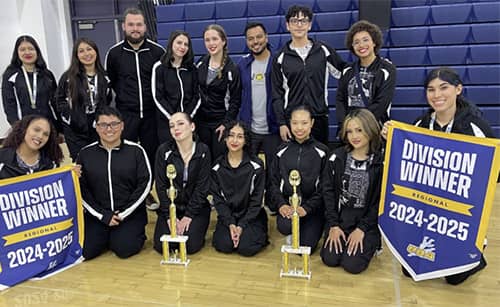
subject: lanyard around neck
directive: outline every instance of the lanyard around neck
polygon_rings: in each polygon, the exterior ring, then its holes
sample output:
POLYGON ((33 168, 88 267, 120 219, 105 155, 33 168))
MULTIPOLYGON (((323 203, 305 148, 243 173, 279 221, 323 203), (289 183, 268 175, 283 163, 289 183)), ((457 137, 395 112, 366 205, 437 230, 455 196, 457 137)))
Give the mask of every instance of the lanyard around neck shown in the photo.
POLYGON ((98 76, 97 74, 93 77, 94 79, 93 91, 91 88, 92 85, 88 78, 87 78, 89 93, 89 97, 91 104, 91 106, 93 109, 96 104, 96 103, 94 100, 94 92, 95 94, 95 98, 97 98, 98 92, 98 76))
MULTIPOLYGON (((436 119, 435 118, 435 113, 432 113, 429 125, 429 129, 432 130, 433 130, 436 119)), ((444 132, 447 133, 451 133, 452 127, 453 127, 454 119, 452 119, 448 124, 444 132)))
POLYGON ((31 104, 31 108, 34 109, 36 108, 37 88, 37 73, 36 69, 34 70, 33 75, 33 89, 31 86, 29 79, 28 74, 23 65, 22 69, 25 80, 29 95, 31 104))

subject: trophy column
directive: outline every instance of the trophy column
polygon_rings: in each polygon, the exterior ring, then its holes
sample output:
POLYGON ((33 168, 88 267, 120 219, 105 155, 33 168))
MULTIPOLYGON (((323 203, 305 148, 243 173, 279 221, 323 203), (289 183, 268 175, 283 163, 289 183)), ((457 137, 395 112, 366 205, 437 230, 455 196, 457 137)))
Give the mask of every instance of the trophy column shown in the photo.
POLYGON ((177 218, 176 213, 176 207, 174 201, 177 195, 177 191, 174 186, 173 180, 176 176, 176 170, 173 164, 168 164, 166 171, 166 175, 170 182, 170 186, 168 190, 168 196, 170 199, 171 203, 169 207, 170 235, 165 234, 160 237, 160 241, 162 242, 163 260, 159 263, 164 264, 174 264, 187 266, 190 261, 187 257, 186 248, 186 243, 188 239, 188 236, 177 236, 176 225, 177 218), (170 242, 175 242, 179 243, 179 256, 177 250, 172 254, 170 253, 169 246, 170 242))
POLYGON ((283 245, 281 249, 282 254, 282 267, 280 273, 280 277, 294 277, 311 279, 310 262, 310 258, 311 248, 307 246, 300 246, 300 236, 299 238, 300 230, 300 218, 297 209, 300 204, 300 198, 297 193, 297 188, 300 184, 301 179, 300 174, 297 170, 292 170, 289 175, 289 181, 293 189, 293 193, 289 200, 294 210, 292 217, 292 245, 283 245), (291 264, 290 254, 302 255, 302 268, 295 266, 292 269, 292 262, 291 264))

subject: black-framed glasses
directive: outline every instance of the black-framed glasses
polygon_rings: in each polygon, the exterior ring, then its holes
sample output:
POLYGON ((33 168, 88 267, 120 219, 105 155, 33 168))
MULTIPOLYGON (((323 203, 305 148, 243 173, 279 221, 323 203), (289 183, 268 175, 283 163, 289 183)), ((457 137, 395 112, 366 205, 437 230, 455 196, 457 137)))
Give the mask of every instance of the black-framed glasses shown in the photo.
POLYGON ((115 129, 119 127, 122 122, 123 121, 112 121, 114 122, 107 123, 103 122, 99 123, 96 123, 96 126, 101 129, 104 130, 108 128, 110 128, 115 129))
POLYGON ((310 22, 309 18, 292 18, 289 20, 291 24, 296 25, 306 25, 310 22))

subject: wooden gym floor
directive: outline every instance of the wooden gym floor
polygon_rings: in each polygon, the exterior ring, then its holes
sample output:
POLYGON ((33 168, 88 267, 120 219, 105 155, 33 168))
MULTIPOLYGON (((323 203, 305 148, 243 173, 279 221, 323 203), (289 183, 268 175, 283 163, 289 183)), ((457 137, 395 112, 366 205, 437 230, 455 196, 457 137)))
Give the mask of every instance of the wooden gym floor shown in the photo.
POLYGON ((351 275, 338 268, 329 268, 323 265, 317 252, 311 256, 312 277, 310 281, 299 279, 280 279, 279 274, 281 263, 280 248, 285 239, 276 231, 274 218, 270 217, 270 245, 255 257, 247 258, 236 255, 227 255, 216 252, 210 244, 215 223, 215 212, 213 212, 205 248, 201 252, 190 256, 191 262, 187 268, 179 266, 163 266, 159 264, 161 256, 152 249, 152 237, 156 215, 150 213, 147 228, 148 239, 141 253, 126 260, 119 259, 110 252, 44 280, 24 282, 0 293, 0 306, 174 306, 361 306, 498 306, 500 299, 500 185, 497 185, 494 205, 488 231, 488 246, 485 253, 488 264, 487 268, 458 286, 447 285, 443 279, 415 282, 401 274, 400 266, 385 247, 383 254, 374 258, 366 271, 359 275, 351 275))

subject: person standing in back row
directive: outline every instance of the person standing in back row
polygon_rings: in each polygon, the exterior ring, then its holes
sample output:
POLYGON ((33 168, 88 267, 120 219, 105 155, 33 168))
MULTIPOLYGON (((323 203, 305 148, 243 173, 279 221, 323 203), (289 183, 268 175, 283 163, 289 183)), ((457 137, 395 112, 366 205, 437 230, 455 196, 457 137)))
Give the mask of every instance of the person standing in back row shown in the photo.
POLYGON ((229 56, 227 37, 224 29, 219 24, 211 24, 206 27, 203 34, 207 54, 202 57, 196 65, 198 70, 199 92, 200 97, 199 102, 194 111, 195 115, 194 120, 198 128, 198 133, 200 140, 210 148, 211 155, 214 160, 223 154, 225 150, 225 146, 223 140, 225 125, 231 121, 236 119, 238 115, 241 102, 241 88, 239 71, 236 65, 229 56))
POLYGON ((272 73, 272 89, 273 105, 280 127, 280 135, 283 141, 288 141, 292 137, 288 123, 290 116, 290 110, 299 105, 307 105, 311 110, 314 123, 312 134, 317 141, 327 144, 329 135, 328 112, 328 102, 327 89, 329 74, 338 79, 345 64, 335 50, 321 42, 315 41, 308 37, 308 33, 311 29, 313 14, 310 7, 294 5, 289 8, 286 17, 286 26, 291 35, 291 40, 285 44, 273 60, 272 73))
MULTIPOLYGON (((122 23, 125 39, 110 48, 106 56, 106 70, 115 94, 116 107, 123 117, 124 125, 123 137, 133 142, 139 142, 146 151, 150 165, 154 165, 154 158, 158 143, 156 120, 156 108, 153 98, 151 86, 151 80, 153 65, 158 61, 165 51, 159 44, 145 38, 146 28, 144 13, 136 8, 128 8, 124 13, 124 22, 122 23)), ((150 195, 147 200, 148 205, 154 203, 154 199, 150 195)), ((150 208, 157 208, 157 205, 150 208)))
MULTIPOLYGON (((270 168, 271 162, 277 148, 281 142, 279 135, 279 128, 273 108, 272 104, 271 85, 271 78, 272 54, 269 47, 266 29, 262 23, 252 22, 247 24, 245 31, 246 41, 250 53, 242 58, 238 64, 241 78, 242 92, 242 98, 239 117, 250 129, 250 151, 252 155, 257 155, 262 150, 265 155, 265 166, 268 171, 270 168)), ((266 190, 269 189, 269 170, 266 176, 266 190)), ((265 203, 270 203, 267 199, 265 203)))

